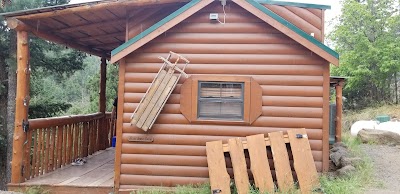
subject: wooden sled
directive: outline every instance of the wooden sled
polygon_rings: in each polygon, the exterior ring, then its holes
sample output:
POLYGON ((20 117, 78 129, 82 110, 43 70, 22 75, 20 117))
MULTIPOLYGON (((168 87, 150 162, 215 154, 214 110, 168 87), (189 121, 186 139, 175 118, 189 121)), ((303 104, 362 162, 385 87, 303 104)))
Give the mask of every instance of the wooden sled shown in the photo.
POLYGON ((186 67, 190 63, 187 59, 180 55, 171 51, 170 52, 167 58, 159 57, 164 63, 148 89, 144 96, 141 100, 138 106, 135 110, 131 118, 131 125, 135 125, 145 131, 147 131, 151 128, 155 121, 175 87, 182 75, 183 75, 188 79, 188 75, 184 72, 186 67), (185 62, 183 69, 179 69, 177 66, 181 59, 185 62), (171 64, 170 60, 173 56, 177 58, 175 62, 171 64))

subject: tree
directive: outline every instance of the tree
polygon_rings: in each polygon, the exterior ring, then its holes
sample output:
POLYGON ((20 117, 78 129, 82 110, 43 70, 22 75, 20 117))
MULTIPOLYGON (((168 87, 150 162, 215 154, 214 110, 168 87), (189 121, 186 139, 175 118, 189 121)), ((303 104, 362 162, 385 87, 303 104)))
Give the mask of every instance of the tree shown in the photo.
POLYGON ((396 76, 400 68, 399 58, 400 50, 400 40, 395 32, 396 22, 398 19, 395 0, 344 0, 342 3, 342 13, 338 19, 338 23, 329 37, 332 40, 341 56, 339 68, 332 68, 332 74, 336 75, 349 77, 348 81, 343 93, 347 100, 347 105, 351 108, 360 108, 378 103, 392 103, 394 100, 393 93, 398 90, 393 86, 398 84, 396 76))
MULTIPOLYGON (((15 55, 16 49, 16 40, 15 32, 7 28, 4 18, 0 17, 0 138, 0 169, 1 172, 6 172, 6 176, 0 176, 0 189, 5 189, 6 184, 10 178, 10 170, 9 163, 11 159, 12 141, 14 126, 15 94, 16 86, 16 59, 15 55)), ((30 37, 30 51, 31 57, 30 62, 32 69, 32 99, 36 96, 44 96, 49 92, 41 92, 40 88, 43 88, 43 82, 36 81, 50 75, 58 74, 57 78, 66 77, 75 71, 82 68, 85 55, 77 51, 70 50, 46 41, 38 39, 34 37, 30 37)), ((12 11, 42 7, 68 3, 70 0, 13 0, 11 3, 0 9, 0 13, 12 11)), ((61 101, 52 104, 53 109, 53 113, 69 108, 68 103, 61 101)), ((31 104, 31 110, 35 110, 35 105, 40 108, 49 101, 43 100, 31 104)), ((51 113, 47 108, 46 113, 51 113)))

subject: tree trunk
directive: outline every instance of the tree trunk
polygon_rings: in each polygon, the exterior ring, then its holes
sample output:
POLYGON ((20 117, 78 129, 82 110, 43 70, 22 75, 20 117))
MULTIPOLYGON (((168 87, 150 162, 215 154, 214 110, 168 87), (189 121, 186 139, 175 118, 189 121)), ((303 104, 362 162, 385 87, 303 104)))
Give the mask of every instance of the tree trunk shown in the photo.
POLYGON ((15 32, 11 32, 10 45, 10 53, 11 51, 10 57, 8 61, 9 70, 8 73, 8 88, 7 111, 7 129, 8 133, 7 140, 7 167, 6 172, 7 182, 10 182, 11 178, 11 171, 12 149, 13 141, 14 127, 15 109, 16 87, 16 52, 16 36, 15 32))
MULTIPOLYGON (((4 142, 7 138, 7 125, 6 120, 7 116, 7 78, 8 80, 7 70, 4 57, 3 59, 2 57, 0 60, 0 134, 1 138, 5 138, 2 141, 0 149, 0 172, 6 172, 7 162, 7 144, 8 143, 4 142)), ((6 185, 8 181, 6 176, 0 176, 0 190, 4 190, 6 189, 6 185)))
POLYGON ((398 84, 397 86, 398 82, 397 77, 397 73, 396 71, 394 75, 395 89, 395 103, 398 104, 398 84))

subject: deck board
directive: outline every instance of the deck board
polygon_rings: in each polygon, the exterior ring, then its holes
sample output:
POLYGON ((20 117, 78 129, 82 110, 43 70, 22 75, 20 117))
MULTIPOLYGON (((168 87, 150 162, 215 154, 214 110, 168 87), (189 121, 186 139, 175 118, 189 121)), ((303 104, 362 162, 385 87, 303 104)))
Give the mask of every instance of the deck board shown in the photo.
POLYGON ((27 186, 43 185, 47 186, 64 187, 104 187, 108 187, 112 188, 114 181, 114 164, 115 152, 114 148, 108 148, 108 149, 97 152, 87 158, 87 163, 81 166, 75 166, 69 165, 65 167, 61 168, 49 173, 32 179, 21 184, 22 187, 27 186))

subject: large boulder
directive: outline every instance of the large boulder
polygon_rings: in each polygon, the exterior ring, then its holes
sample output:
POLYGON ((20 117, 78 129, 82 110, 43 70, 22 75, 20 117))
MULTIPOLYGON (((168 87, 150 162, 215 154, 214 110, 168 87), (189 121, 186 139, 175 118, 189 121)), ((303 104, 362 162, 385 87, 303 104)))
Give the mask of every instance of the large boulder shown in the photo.
POLYGON ((351 127, 351 135, 356 136, 359 132, 360 130, 365 129, 376 129, 378 126, 379 122, 377 121, 368 121, 362 120, 354 123, 351 127))
POLYGON ((358 136, 364 144, 365 143, 374 143, 384 145, 382 144, 391 145, 400 145, 400 136, 399 134, 388 131, 384 131, 371 129, 364 129, 358 132, 358 136))

